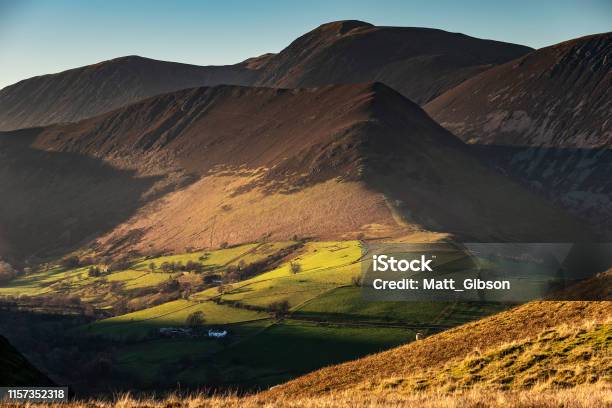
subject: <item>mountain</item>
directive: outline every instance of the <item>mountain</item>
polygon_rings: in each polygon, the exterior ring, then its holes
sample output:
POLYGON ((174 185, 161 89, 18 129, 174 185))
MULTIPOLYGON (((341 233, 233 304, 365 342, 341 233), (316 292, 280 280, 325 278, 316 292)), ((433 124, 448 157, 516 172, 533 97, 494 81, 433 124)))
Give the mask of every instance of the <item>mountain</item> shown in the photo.
POLYGON ((45 375, 40 372, 25 359, 4 337, 0 336, 0 384, 5 387, 26 386, 53 386, 54 384, 45 375))
POLYGON ((341 21, 323 25, 296 40, 279 54, 265 54, 234 65, 220 66, 199 66, 160 61, 136 56, 123 57, 54 74, 30 78, 0 90, 0 130, 12 130, 64 122, 72 122, 95 116, 155 95, 182 89, 223 84, 264 86, 281 88, 378 81, 384 82, 418 103, 425 102, 469 77, 495 64, 506 62, 530 51, 527 47, 475 38, 433 29, 413 28, 377 27, 358 21, 341 21))
MULTIPOLYGON (((397 393, 423 391, 439 392, 482 386, 508 390, 532 386, 539 379, 541 387, 566 387, 605 379, 610 365, 606 361, 609 354, 612 310, 608 301, 568 301, 562 302, 534 301, 498 314, 383 352, 342 364, 321 369, 274 388, 266 393, 268 398, 285 395, 304 397, 338 393, 345 391, 383 394, 391 388, 397 393), (571 371, 563 371, 563 366, 571 371)), ((612 271, 607 271, 590 280, 591 293, 606 294, 608 300, 610 294, 600 289, 609 287, 612 271)))
POLYGON ((495 41, 478 39, 461 34, 426 28, 400 27, 379 27, 365 22, 348 20, 325 24, 298 38, 278 54, 271 57, 258 76, 256 85, 288 88, 317 86, 338 83, 354 83, 372 81, 379 81, 395 89, 416 103, 425 103, 468 78, 496 64, 500 64, 524 55, 532 50, 528 47, 495 41))
POLYGON ((524 184, 600 228, 603 235, 612 236, 612 182, 607 175, 612 171, 612 120, 612 32, 575 39, 538 50, 508 63, 495 67, 468 80, 428 103, 425 108, 435 120, 468 143, 476 144, 492 166, 507 174, 514 176, 524 184))
POLYGON ((612 32, 580 38, 535 51, 505 64, 497 66, 470 79, 428 103, 426 109, 435 120, 464 140, 472 143, 583 149, 590 148, 610 147, 612 140, 612 123, 609 119, 612 106, 612 32))
POLYGON ((100 249, 124 252, 129 249, 144 251, 154 248, 178 250, 271 238, 286 239, 296 235, 319 237, 391 236, 424 231, 446 232, 463 239, 498 241, 573 241, 586 235, 581 225, 520 187, 484 167, 462 142, 434 122, 421 108, 384 84, 367 83, 294 90, 229 86, 189 89, 158 96, 81 122, 0 133, 0 148, 6 159, 0 160, 0 190, 8 192, 10 199, 0 201, 0 218, 8 243, 29 255, 83 244, 96 238, 100 249))
POLYGON ((127 56, 54 74, 40 76, 24 80, 0 90, 0 130, 10 130, 27 127, 46 125, 51 123, 76 121, 112 110, 151 96, 185 88, 223 84, 247 84, 252 83, 256 70, 250 67, 254 61, 228 66, 199 66, 154 60, 137 56, 127 56))

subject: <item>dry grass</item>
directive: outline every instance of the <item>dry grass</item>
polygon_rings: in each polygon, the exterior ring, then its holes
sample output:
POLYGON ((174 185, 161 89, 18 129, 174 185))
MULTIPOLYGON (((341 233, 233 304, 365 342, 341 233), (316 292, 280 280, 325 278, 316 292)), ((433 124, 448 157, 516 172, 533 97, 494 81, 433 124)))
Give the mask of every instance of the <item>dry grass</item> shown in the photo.
POLYGON ((448 363, 441 367, 435 367, 408 377, 390 378, 378 383, 371 383, 367 389, 383 391, 393 389, 397 391, 408 392, 431 390, 455 391, 476 388, 500 389, 504 390, 529 388, 535 386, 542 388, 570 388, 574 386, 602 381, 612 385, 612 319, 603 325, 589 322, 579 327, 564 325, 542 332, 531 338, 506 344, 484 352, 476 351, 465 359, 448 363))
POLYGON ((256 407, 261 408, 284 407, 322 408, 329 407, 408 407, 431 408, 437 407, 450 408, 485 408, 489 407, 510 408, 551 408, 555 407, 574 408, 612 407, 612 388, 604 384, 593 384, 567 389, 543 390, 534 389, 522 391, 505 392, 501 391, 471 391, 459 393, 431 393, 397 394, 390 392, 384 394, 343 392, 315 397, 296 397, 288 396, 266 397, 259 395, 245 397, 227 396, 210 397, 199 395, 184 397, 172 396, 162 400, 133 398, 128 395, 119 397, 112 401, 79 401, 63 404, 7 404, 6 408, 34 408, 38 407, 59 408, 183 408, 247 408, 256 407))
POLYGON ((107 243, 127 234, 129 230, 141 230, 146 232, 135 248, 145 252, 151 242, 155 247, 181 252, 186 246, 203 247, 215 247, 226 241, 231 244, 256 241, 266 237, 271 241, 291 239, 294 235, 301 237, 315 236, 320 238, 355 237, 361 232, 371 236, 388 236, 395 233, 398 227, 385 204, 382 195, 367 190, 362 183, 329 181, 305 188, 292 194, 268 193, 258 188, 236 195, 234 193, 256 179, 251 175, 231 176, 206 176, 185 189, 172 193, 140 210, 130 221, 121 225, 100 241, 107 243), (377 223, 378 228, 371 230, 372 223, 377 223))

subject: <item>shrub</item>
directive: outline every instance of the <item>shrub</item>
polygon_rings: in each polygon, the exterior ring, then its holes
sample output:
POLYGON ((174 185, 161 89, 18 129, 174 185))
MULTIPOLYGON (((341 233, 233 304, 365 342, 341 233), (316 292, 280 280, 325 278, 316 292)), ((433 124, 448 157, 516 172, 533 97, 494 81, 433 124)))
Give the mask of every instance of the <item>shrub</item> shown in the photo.
POLYGON ((351 283, 352 281, 353 286, 360 287, 362 286, 362 280, 360 275, 356 275, 351 278, 351 283))
POLYGON ((90 266, 90 267, 88 270, 88 276, 91 277, 97 277, 101 276, 101 271, 99 267, 95 266, 90 266))
POLYGON ((179 290, 180 286, 179 282, 175 279, 170 279, 161 285, 160 292, 165 293, 171 293, 179 290))
POLYGON ((299 263, 295 262, 290 262, 290 271, 294 274, 296 274, 301 271, 301 266, 299 263))
POLYGON ((0 282, 8 281, 14 278, 17 274, 16 270, 7 262, 0 260, 0 282))
POLYGON ((157 266, 156 266, 155 262, 151 262, 150 264, 149 262, 149 268, 151 272, 154 272, 155 271, 157 266))
POLYGON ((190 327, 195 329, 196 328, 203 325, 205 322, 205 317, 203 312, 201 311, 196 311, 192 313, 186 318, 186 325, 190 327))
POLYGON ((60 261, 60 265, 64 268, 66 269, 70 269, 75 268, 80 266, 80 260, 78 256, 69 256, 64 258, 60 261))
POLYGON ((223 249, 228 248, 229 244, 228 242, 224 242, 220 244, 220 248, 223 249))
POLYGON ((111 263, 108 267, 108 271, 111 272, 125 270, 130 268, 131 264, 127 259, 121 259, 111 263))

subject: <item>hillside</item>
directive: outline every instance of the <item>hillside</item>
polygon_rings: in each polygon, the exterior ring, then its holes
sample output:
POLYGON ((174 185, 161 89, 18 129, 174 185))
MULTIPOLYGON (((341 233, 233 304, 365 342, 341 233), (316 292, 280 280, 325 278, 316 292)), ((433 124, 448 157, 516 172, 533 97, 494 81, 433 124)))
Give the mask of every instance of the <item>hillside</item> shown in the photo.
POLYGON ((575 39, 535 51, 510 62, 497 66, 470 79, 428 103, 425 109, 439 123, 464 140, 471 143, 580 149, 590 149, 610 146, 612 142, 612 124, 609 120, 612 102, 612 32, 575 39))
POLYGON ((27 79, 0 90, 0 130, 10 130, 61 122, 72 122, 100 114, 151 96, 180 89, 221 84, 231 84, 244 85, 252 82, 255 70, 251 69, 252 61, 230 66, 199 66, 154 60, 137 56, 127 56, 54 74, 45 75, 27 79))
POLYGON ((161 61, 135 56, 122 57, 58 73, 29 78, 0 90, 0 130, 11 130, 63 122, 72 122, 98 115, 152 96, 187 88, 225 84, 287 88, 376 81, 384 82, 418 103, 425 102, 491 65, 505 62, 527 53, 531 49, 523 46, 473 38, 462 34, 449 33, 439 30, 419 28, 377 27, 359 21, 340 21, 323 25, 299 38, 277 55, 265 54, 234 65, 218 66, 200 66, 161 61))
POLYGON ((609 148, 612 142, 612 123, 609 119, 612 106, 612 33, 605 33, 576 39, 538 50, 508 63, 498 66, 470 79, 427 104, 426 109, 435 120, 468 143, 479 144, 478 149, 493 167, 516 178, 533 190, 588 221, 608 237, 612 235, 612 184, 607 176, 612 170, 612 159, 609 148))
POLYGON ((24 358, 4 337, 0 336, 0 383, 3 386, 48 386, 53 384, 48 378, 41 373, 24 358))
POLYGON ((258 76, 256 85, 294 88, 356 82, 379 81, 395 89, 416 103, 425 103, 468 78, 490 67, 519 57, 530 51, 529 47, 495 41, 478 39, 466 35, 425 28, 403 27, 379 27, 365 22, 348 20, 324 24, 297 39, 275 56, 271 57, 258 76))
POLYGON ((292 90, 224 86, 191 89, 158 96, 100 116, 75 123, 0 134, 0 144, 7 159, 0 162, 0 185, 13 195, 0 204, 0 215, 9 244, 29 253, 81 244, 98 236, 100 248, 116 250, 161 248, 175 250, 257 240, 264 236, 283 240, 295 235, 324 237, 387 236, 428 230, 449 233, 465 239, 490 240, 575 240, 586 235, 582 227, 554 208, 482 166, 460 141, 436 124, 419 107, 386 86, 375 83, 292 90))
MULTIPOLYGON (((387 385, 392 386, 392 381, 399 380, 396 385, 400 385, 403 379, 411 379, 415 387, 422 373, 430 382, 435 383, 435 377, 424 375, 430 371, 440 374, 449 370, 453 372, 467 363, 468 359, 477 360, 478 356, 473 354, 476 350, 484 360, 498 352, 509 342, 537 347, 538 335, 549 336, 560 344, 568 338, 563 336, 554 336, 555 332, 572 332, 572 329, 560 328, 565 325, 575 328, 586 324, 587 329, 569 335, 581 336, 585 333, 591 333, 581 338, 594 336, 594 341, 604 348, 604 353, 610 353, 609 323, 612 313, 612 304, 608 301, 581 302, 577 301, 562 302, 536 301, 448 331, 388 351, 336 366, 322 369, 275 388, 268 392, 270 396, 291 395, 315 395, 326 392, 341 392, 345 390, 370 390, 387 385), (592 326, 593 322, 605 326, 592 326)), ((609 270, 591 281, 594 289, 610 284, 612 274, 609 270)), ((606 359, 601 359, 601 368, 605 369, 606 359)), ((466 381, 470 373, 464 373, 466 381)), ((564 365, 570 360, 563 358, 564 365)), ((480 364, 480 368, 485 368, 486 364, 480 364)), ((461 377, 456 383, 461 383, 461 377)), ((610 375, 604 371, 606 377, 610 375)))

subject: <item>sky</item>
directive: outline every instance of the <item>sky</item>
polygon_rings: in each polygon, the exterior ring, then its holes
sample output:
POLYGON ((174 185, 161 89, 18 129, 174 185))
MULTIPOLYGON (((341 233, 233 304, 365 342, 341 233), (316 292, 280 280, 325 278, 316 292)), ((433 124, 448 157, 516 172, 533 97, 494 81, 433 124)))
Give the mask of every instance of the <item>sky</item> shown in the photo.
POLYGON ((612 0, 536 0, 488 1, 464 0, 458 1, 374 0, 247 1, 227 0, 220 1, 90 0, 86 1, 64 0, 0 0, 0 88, 32 76, 56 72, 126 55, 138 55, 156 59, 204 65, 232 64, 267 52, 278 52, 297 37, 323 23, 337 20, 358 19, 377 25, 431 27, 478 37, 517 43, 538 48, 580 36, 612 30, 612 0))

